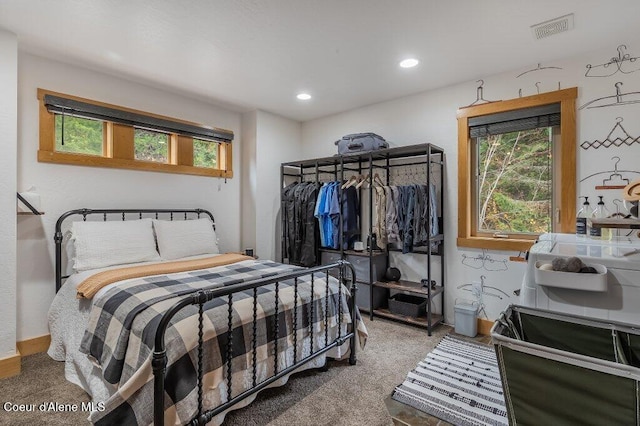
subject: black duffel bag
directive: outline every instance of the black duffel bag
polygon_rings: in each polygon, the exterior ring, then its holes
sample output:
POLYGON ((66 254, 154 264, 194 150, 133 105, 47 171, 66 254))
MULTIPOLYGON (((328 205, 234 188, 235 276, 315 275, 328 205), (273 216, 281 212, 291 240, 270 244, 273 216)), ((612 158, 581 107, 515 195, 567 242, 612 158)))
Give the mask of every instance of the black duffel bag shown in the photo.
POLYGON ((338 147, 338 154, 340 155, 345 154, 367 152, 381 149, 385 149, 389 146, 385 139, 374 133, 357 133, 343 136, 341 139, 335 142, 338 147))

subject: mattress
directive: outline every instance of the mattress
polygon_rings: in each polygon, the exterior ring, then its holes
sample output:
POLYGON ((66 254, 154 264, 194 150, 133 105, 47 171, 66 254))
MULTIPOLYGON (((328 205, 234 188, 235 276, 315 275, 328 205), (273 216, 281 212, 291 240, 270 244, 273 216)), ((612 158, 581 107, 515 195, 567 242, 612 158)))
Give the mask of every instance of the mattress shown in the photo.
MULTIPOLYGON (((105 268, 98 270, 85 271, 70 276, 57 294, 51 306, 49 313, 49 321, 52 340, 48 353, 53 359, 65 362, 65 379, 79 386, 89 394, 94 402, 105 402, 114 396, 118 390, 118 383, 112 384, 104 379, 103 372, 85 353, 81 353, 79 349, 89 321, 94 299, 76 299, 76 288, 85 279, 98 272, 112 268, 105 268)), ((348 344, 344 346, 319 357, 302 367, 298 371, 322 366, 325 362, 326 357, 337 358, 342 358, 348 355, 348 344)), ((94 298, 98 299, 112 288, 127 283, 123 282, 111 284, 99 291, 94 298)), ((256 396, 252 396, 232 408, 237 409, 250 403, 256 396)), ((269 387, 280 386, 286 383, 289 375, 275 382, 269 387)), ((213 424, 220 424, 224 418, 225 412, 213 419, 213 424)), ((195 256, 188 259, 199 258, 204 256, 195 256)), ((97 413, 92 413, 94 419, 97 413)))

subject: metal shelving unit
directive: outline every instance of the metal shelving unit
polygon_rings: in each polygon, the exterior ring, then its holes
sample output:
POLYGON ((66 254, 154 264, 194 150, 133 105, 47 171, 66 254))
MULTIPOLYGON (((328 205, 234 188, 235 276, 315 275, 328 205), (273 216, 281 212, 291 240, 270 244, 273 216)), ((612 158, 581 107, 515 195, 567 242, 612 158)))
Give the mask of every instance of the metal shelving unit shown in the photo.
MULTIPOLYGON (((420 144, 374 151, 366 153, 343 155, 283 163, 281 167, 281 200, 286 177, 294 177, 298 182, 313 181, 320 184, 320 175, 331 175, 334 180, 345 181, 345 173, 367 173, 371 178, 378 171, 384 172, 387 185, 393 184, 390 177, 392 169, 406 167, 423 168, 426 179, 411 183, 425 185, 430 188, 434 172, 439 174, 437 193, 437 204, 440 208, 438 219, 440 232, 444 229, 444 192, 445 158, 444 149, 432 144, 420 144)), ((357 279, 359 283, 369 285, 370 308, 369 313, 371 321, 377 316, 391 319, 426 328, 430 336, 434 327, 442 323, 444 318, 444 292, 445 288, 444 255, 445 236, 441 233, 435 235, 428 234, 427 246, 415 247, 411 253, 424 255, 427 275, 422 278, 428 283, 436 282, 435 288, 428 284, 425 288, 421 282, 385 282, 371 279, 367 280, 357 279), (414 295, 427 299, 426 315, 414 317, 392 313, 385 304, 374 298, 374 293, 382 291, 389 295, 399 293, 414 295), (440 274, 435 274, 432 269, 433 255, 441 258, 440 274), (433 312, 433 303, 440 305, 439 313, 433 312), (432 243, 437 243, 437 250, 431 248, 432 243)), ((373 184, 366 189, 361 189, 360 195, 364 191, 368 191, 368 228, 362 238, 366 242, 366 236, 373 234, 373 184)), ((344 250, 342 231, 340 233, 339 250, 321 250, 337 253, 343 259, 347 256, 355 254, 350 250, 344 250)), ((374 257, 382 255, 375 251, 365 251, 364 255, 369 257, 369 278, 374 277, 374 257)), ((389 245, 382 250, 388 266, 390 253, 403 251, 389 245)), ((286 238, 282 238, 282 262, 287 252, 286 238)), ((431 203, 427 203, 427 217, 431 215, 431 203)), ((343 229, 342 217, 340 216, 339 229, 343 229)), ((286 229, 283 216, 282 230, 286 229)), ((316 258, 320 259, 320 247, 316 258)), ((342 199, 341 189, 338 196, 342 199)), ((428 225, 427 230, 430 234, 431 230, 428 225)), ((361 251, 358 256, 364 256, 361 251)))

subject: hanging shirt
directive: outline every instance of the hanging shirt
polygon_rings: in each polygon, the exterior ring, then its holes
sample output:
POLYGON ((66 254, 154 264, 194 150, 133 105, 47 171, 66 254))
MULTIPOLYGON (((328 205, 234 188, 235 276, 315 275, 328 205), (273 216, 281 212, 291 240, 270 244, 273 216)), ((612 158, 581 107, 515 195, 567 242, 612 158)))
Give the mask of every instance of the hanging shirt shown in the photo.
POLYGON ((327 247, 327 240, 325 228, 325 221, 324 214, 329 184, 326 183, 320 188, 314 211, 314 215, 318 220, 319 228, 320 232, 320 243, 321 247, 327 247))
POLYGON ((359 208, 358 193, 355 187, 351 186, 342 191, 342 205, 343 227, 343 247, 345 250, 353 248, 353 243, 358 240, 360 235, 359 220, 360 210, 359 208))
POLYGON ((401 242, 398 227, 397 202, 397 187, 385 186, 384 188, 386 195, 386 218, 385 222, 387 241, 389 243, 396 243, 401 242))
POLYGON ((375 197, 375 205, 376 217, 372 232, 376 234, 378 246, 383 248, 386 247, 388 241, 386 225, 386 210, 387 206, 386 195, 383 186, 374 183, 375 197))
POLYGON ((327 207, 328 207, 327 213, 328 221, 327 223, 330 237, 330 244, 327 246, 338 250, 340 239, 339 235, 340 213, 340 205, 339 201, 340 191, 339 187, 341 182, 331 182, 331 192, 327 207))
POLYGON ((413 248, 414 222, 413 220, 416 196, 416 190, 414 185, 404 186, 407 196, 403 200, 404 206, 403 208, 406 213, 404 220, 403 242, 402 251, 405 254, 411 252, 413 248))

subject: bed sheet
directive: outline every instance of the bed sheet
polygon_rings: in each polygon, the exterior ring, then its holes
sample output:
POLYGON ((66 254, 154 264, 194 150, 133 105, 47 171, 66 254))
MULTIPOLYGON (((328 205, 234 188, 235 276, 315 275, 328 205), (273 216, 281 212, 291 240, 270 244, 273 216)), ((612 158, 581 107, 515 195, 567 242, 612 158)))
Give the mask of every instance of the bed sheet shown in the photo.
MULTIPOLYGON (((85 353, 81 353, 78 349, 85 334, 94 300, 99 300, 112 289, 126 282, 112 284, 99 292, 94 299, 88 300, 75 298, 75 289, 82 280, 97 272, 112 268, 105 268, 100 270, 88 271, 72 275, 63 286, 53 302, 49 314, 52 341, 49 350, 49 355, 56 360, 65 361, 65 377, 71 382, 76 384, 89 393, 95 402, 117 399, 118 390, 124 382, 111 384, 104 379, 104 372, 91 361, 85 353)), ((333 358, 342 358, 348 354, 348 344, 343 347, 319 357, 299 370, 310 368, 316 368, 324 364, 327 355, 333 358)), ((256 396, 252 396, 233 408, 237 409, 250 403, 256 396)), ((289 375, 274 383, 268 387, 280 386, 288 380, 289 375)), ((93 412, 90 419, 99 422, 102 417, 102 413, 93 412)), ((283 365, 291 364, 289 350, 282 361, 283 365)), ((222 422, 225 412, 213 419, 214 425, 222 422)), ((309 347, 310 339, 301 339, 301 344, 309 347)), ((315 345, 321 345, 320 339, 316 339, 315 345)), ((145 409, 151 409, 147 400, 145 409)), ((247 381, 246 371, 242 380, 247 381)), ((210 255, 191 257, 196 258, 211 256, 210 255)), ((139 423, 145 424, 145 420, 140 419, 139 423)), ((219 401, 223 396, 214 398, 219 401)), ((346 333, 346 325, 342 331, 346 333)), ((362 324, 362 331, 366 332, 362 324)))

